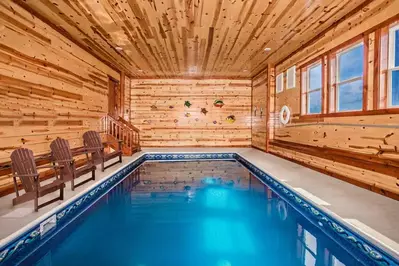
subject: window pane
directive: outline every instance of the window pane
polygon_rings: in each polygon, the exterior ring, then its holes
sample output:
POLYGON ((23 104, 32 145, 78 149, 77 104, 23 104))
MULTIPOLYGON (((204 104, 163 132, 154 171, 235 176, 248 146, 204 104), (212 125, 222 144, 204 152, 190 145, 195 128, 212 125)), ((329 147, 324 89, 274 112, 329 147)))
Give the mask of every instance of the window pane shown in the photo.
POLYGON ((308 101, 309 107, 308 113, 311 114, 316 114, 321 113, 321 90, 317 90, 319 91, 310 92, 308 95, 308 101))
POLYGON ((352 78, 357 77, 363 76, 363 57, 364 51, 363 44, 339 55, 339 79, 341 82, 352 78))
POLYGON ((322 69, 321 64, 319 64, 309 69, 309 90, 312 90, 317 89, 322 87, 322 69))
POLYGON ((391 102, 392 106, 399 106, 399 70, 395 70, 397 71, 392 71, 392 91, 391 96, 392 100, 391 102))
POLYGON ((339 103, 338 107, 339 111, 346 111, 361 110, 363 105, 363 81, 361 80, 356 80, 358 81, 351 82, 346 84, 340 85, 338 89, 339 91, 339 97, 338 99, 339 103))
POLYGON ((395 60, 394 62, 395 66, 399 66, 399 30, 396 30, 395 33, 395 43, 394 47, 395 53, 395 60))

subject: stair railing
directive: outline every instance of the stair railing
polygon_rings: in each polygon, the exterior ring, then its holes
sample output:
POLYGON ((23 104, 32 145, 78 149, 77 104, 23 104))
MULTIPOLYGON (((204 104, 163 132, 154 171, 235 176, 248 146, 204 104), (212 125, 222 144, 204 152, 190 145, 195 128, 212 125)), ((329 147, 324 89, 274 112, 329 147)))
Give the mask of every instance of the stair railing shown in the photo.
POLYGON ((128 149, 130 154, 141 150, 140 145, 140 130, 132 125, 121 117, 117 119, 107 114, 102 117, 100 121, 101 131, 106 134, 110 135, 116 139, 123 141, 124 150, 128 149))

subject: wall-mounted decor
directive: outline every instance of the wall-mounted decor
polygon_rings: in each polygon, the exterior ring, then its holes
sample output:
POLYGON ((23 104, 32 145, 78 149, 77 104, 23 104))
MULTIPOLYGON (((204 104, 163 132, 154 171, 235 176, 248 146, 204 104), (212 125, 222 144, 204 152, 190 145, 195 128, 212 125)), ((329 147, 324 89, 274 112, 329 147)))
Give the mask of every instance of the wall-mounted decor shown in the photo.
POLYGON ((260 117, 264 116, 263 115, 263 108, 261 106, 260 111, 260 117))
POLYGON ((174 123, 178 123, 178 120, 176 119, 175 118, 174 123))
POLYGON ((171 105, 170 104, 169 109, 173 109, 175 107, 171 105))
POLYGON ((215 99, 214 106, 217 107, 221 108, 225 105, 224 104, 223 100, 217 99, 216 101, 215 99))
POLYGON ((205 108, 201 108, 201 113, 205 115, 208 113, 207 109, 205 108))
POLYGON ((280 122, 285 125, 286 124, 289 122, 290 118, 290 112, 289 108, 285 105, 284 105, 281 110, 280 113, 280 122))
POLYGON ((215 120, 214 119, 213 124, 217 124, 217 121, 215 120))
POLYGON ((228 123, 233 124, 236 120, 235 116, 233 115, 231 115, 227 117, 226 120, 228 123))
POLYGON ((152 111, 154 111, 158 109, 156 105, 152 105, 151 108, 152 111))
POLYGON ((185 117, 191 117, 191 114, 189 113, 185 113, 185 117))
POLYGON ((191 103, 190 101, 185 101, 184 106, 190 108, 192 104, 191 103))
POLYGON ((256 117, 257 110, 257 106, 255 106, 254 109, 254 116, 256 117))

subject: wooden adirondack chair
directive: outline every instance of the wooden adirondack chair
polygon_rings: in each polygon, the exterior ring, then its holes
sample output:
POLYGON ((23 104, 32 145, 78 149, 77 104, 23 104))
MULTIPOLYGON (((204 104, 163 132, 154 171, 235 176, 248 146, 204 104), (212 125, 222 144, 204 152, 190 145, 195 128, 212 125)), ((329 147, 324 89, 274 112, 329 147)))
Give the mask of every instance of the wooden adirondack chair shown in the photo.
POLYGON ((11 155, 11 162, 14 185, 16 196, 13 200, 13 206, 30 200, 34 200, 34 208, 36 212, 40 208, 59 200, 63 200, 64 192, 63 190, 65 186, 61 172, 61 178, 59 178, 58 171, 60 168, 57 166, 43 166, 37 167, 35 163, 33 152, 31 150, 24 148, 20 148, 13 151, 11 155), (45 168, 52 168, 55 172, 55 180, 48 184, 41 186, 37 169, 43 169, 45 168), (57 190, 60 190, 60 196, 39 205, 38 198, 57 190), (20 196, 18 189, 17 177, 19 178, 25 191, 26 192, 20 196))
POLYGON ((62 166, 62 171, 64 182, 71 181, 71 189, 73 190, 77 187, 85 183, 95 179, 95 173, 96 167, 93 162, 93 158, 90 159, 88 155, 90 153, 85 147, 75 151, 70 150, 69 142, 67 140, 60 138, 56 138, 50 145, 52 158, 54 162, 61 166, 62 166), (87 159, 87 163, 85 165, 78 168, 75 162, 74 156, 82 155, 85 154, 87 159), (75 185, 75 179, 85 174, 90 172, 92 173, 91 177, 75 185))
POLYGON ((104 145, 108 145, 113 143, 111 142, 102 142, 101 137, 99 133, 95 131, 86 131, 83 136, 85 148, 95 150, 92 154, 93 159, 95 164, 101 164, 101 170, 104 171, 105 169, 114 165, 117 163, 121 163, 122 161, 122 141, 118 140, 118 149, 111 153, 105 153, 104 149, 104 145), (111 164, 106 167, 104 167, 104 163, 107 161, 117 157, 119 157, 119 161, 116 162, 111 164))

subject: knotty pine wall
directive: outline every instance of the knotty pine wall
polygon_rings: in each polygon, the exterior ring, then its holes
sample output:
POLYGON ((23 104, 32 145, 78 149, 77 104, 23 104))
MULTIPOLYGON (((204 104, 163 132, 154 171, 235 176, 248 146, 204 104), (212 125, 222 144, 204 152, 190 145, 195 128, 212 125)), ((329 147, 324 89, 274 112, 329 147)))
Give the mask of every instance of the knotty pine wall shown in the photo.
MULTIPOLYGON (((1 1, 0 6, 0 153, 0 162, 9 161, 10 154, 15 148, 24 147, 32 149, 36 155, 49 152, 49 144, 57 137, 67 138, 73 148, 82 145, 82 134, 86 131, 92 129, 98 129, 99 118, 107 112, 108 104, 108 74, 119 81, 119 74, 80 48, 46 24, 10 1, 1 1)), ((10 184, 11 180, 8 176, 2 176, 0 180, 0 188, 10 184)))
POLYGON ((251 80, 224 80, 218 79, 206 80, 188 80, 180 79, 150 80, 131 80, 131 123, 141 129, 141 145, 145 147, 160 146, 251 146, 251 80), (218 99, 223 100, 224 107, 214 107, 214 101, 218 99), (230 123, 226 120, 229 115, 234 115, 236 119, 235 123, 230 123), (186 107, 184 101, 188 101, 193 105, 186 107), (201 112, 202 107, 206 109, 206 114, 201 112))
POLYGON ((261 150, 266 151, 267 135, 267 122, 268 114, 267 110, 268 102, 267 100, 268 96, 268 80, 267 69, 252 79, 252 146, 261 150))
MULTIPOLYGON (((399 131, 399 114, 381 114, 370 112, 361 116, 309 118, 300 117, 300 70, 298 66, 305 64, 323 53, 349 40, 398 14, 399 6, 399 1, 388 1, 376 0, 367 5, 362 11, 352 15, 330 30, 321 38, 312 44, 303 48, 287 60, 276 66, 276 75, 286 70, 293 65, 297 65, 296 78, 296 87, 292 89, 286 89, 275 96, 275 117, 283 106, 287 105, 291 111, 292 118, 289 124, 284 127, 277 119, 272 126, 275 135, 270 142, 270 152, 283 157, 289 159, 366 188, 398 199, 399 189, 399 131)), ((369 53, 368 60, 369 68, 367 80, 370 90, 368 94, 368 110, 372 110, 374 84, 373 80, 375 37, 374 32, 365 34, 369 37, 369 53)))

